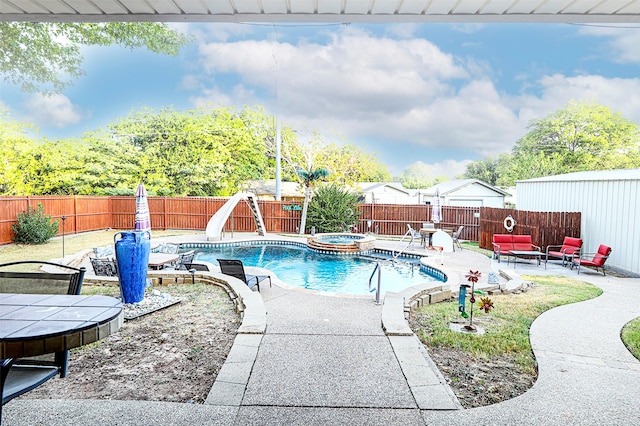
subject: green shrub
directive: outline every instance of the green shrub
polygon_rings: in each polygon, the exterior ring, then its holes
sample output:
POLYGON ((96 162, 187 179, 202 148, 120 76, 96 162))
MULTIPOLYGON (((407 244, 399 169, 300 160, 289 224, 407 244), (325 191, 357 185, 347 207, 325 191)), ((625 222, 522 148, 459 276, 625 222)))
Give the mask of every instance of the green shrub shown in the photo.
POLYGON ((43 208, 42 204, 38 204, 37 210, 29 206, 27 212, 21 212, 17 214, 17 224, 12 225, 14 236, 13 241, 18 244, 43 244, 58 233, 59 227, 59 220, 51 221, 51 216, 43 213, 43 208))
POLYGON ((314 226, 317 232, 342 232, 351 229, 357 222, 360 213, 359 208, 358 195, 332 184, 332 185, 323 186, 319 188, 309 203, 307 223, 308 227, 314 226))

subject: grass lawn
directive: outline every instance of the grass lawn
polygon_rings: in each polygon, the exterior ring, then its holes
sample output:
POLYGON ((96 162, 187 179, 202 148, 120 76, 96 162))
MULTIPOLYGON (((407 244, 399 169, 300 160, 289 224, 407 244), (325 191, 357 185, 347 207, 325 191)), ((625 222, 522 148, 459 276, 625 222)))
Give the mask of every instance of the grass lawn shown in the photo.
POLYGON ((495 356, 506 356, 515 360, 516 364, 525 372, 534 373, 536 366, 529 340, 529 328, 533 321, 542 313, 554 307, 598 297, 603 291, 590 284, 564 277, 546 276, 522 277, 534 282, 534 286, 525 293, 513 295, 490 295, 495 307, 489 314, 478 309, 477 301, 474 310, 474 323, 482 326, 487 332, 483 335, 474 335, 451 331, 448 325, 452 322, 461 322, 466 321, 459 315, 457 302, 440 303, 423 307, 416 311, 411 320, 411 327, 423 343, 430 348, 453 348, 461 350, 481 362, 495 356))
MULTIPOLYGON (((24 245, 14 244, 0 245, 0 263, 5 263, 23 260, 45 260, 60 259, 62 256, 62 237, 56 237, 44 244, 36 245, 24 245)), ((64 251, 66 256, 76 253, 82 250, 89 249, 114 243, 114 235, 120 231, 111 229, 70 235, 66 235, 64 239, 64 251)), ((168 230, 164 231, 153 231, 152 236, 155 238, 175 235, 194 234, 203 231, 185 230, 168 230)))
POLYGON ((635 319, 625 325, 622 330, 621 337, 625 345, 636 358, 640 361, 640 317, 635 319))

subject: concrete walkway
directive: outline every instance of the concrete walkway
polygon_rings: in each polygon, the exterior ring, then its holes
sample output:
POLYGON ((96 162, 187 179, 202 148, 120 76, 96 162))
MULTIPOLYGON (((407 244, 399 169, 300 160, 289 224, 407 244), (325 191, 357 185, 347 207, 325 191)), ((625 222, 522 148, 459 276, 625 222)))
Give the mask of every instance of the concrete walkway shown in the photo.
MULTIPOLYGON (((605 294, 593 300, 557 308, 540 315, 531 328, 531 341, 539 366, 539 377, 533 388, 517 398, 487 407, 468 410, 462 409, 415 336, 387 336, 380 325, 384 306, 378 306, 369 298, 323 296, 279 287, 262 286, 262 295, 267 313, 265 334, 239 336, 206 404, 198 405, 136 401, 29 400, 27 395, 4 406, 4 425, 128 425, 237 424, 241 425, 290 424, 402 424, 406 425, 451 424, 611 425, 640 423, 638 388, 640 384, 640 362, 631 356, 618 337, 624 323, 640 315, 640 279, 610 277, 586 271, 578 277, 602 288, 605 294)), ((479 254, 464 251, 444 255, 444 266, 450 273, 463 275, 471 268, 486 273, 503 269, 513 273, 514 265, 498 264, 479 254)), ((514 269, 520 274, 542 274, 576 276, 576 272, 554 265, 545 266, 523 261, 514 269)))

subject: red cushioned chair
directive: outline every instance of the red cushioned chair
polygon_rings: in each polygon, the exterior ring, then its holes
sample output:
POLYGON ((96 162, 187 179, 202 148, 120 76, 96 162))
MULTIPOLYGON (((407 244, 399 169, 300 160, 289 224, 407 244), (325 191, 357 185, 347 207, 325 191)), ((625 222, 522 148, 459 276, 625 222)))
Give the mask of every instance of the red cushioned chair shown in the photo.
MULTIPOLYGON (((600 268, 602 269, 603 275, 606 275, 604 265, 610 254, 612 250, 611 247, 606 246, 601 244, 598 249, 598 252, 594 254, 591 259, 587 259, 578 255, 573 256, 571 260, 571 270, 575 264, 577 267, 578 275, 580 272, 580 266, 586 266, 596 268, 596 272, 600 268)), ((589 256, 592 254, 584 253, 583 256, 589 256)))
POLYGON ((555 258, 562 259, 562 267, 569 263, 571 259, 574 255, 579 257, 581 248, 583 243, 582 239, 578 238, 569 237, 565 237, 562 245, 550 245, 546 247, 546 258, 545 263, 549 261, 550 258, 555 258))

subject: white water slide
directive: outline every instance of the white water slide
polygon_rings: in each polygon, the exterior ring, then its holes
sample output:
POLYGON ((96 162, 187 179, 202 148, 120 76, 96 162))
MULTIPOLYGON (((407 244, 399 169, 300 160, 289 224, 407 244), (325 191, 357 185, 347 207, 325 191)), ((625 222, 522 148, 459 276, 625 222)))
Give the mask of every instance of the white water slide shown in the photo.
POLYGON ((263 220, 256 200, 254 194, 246 192, 239 192, 232 197, 212 216, 207 225, 206 230, 206 237, 207 241, 214 241, 222 239, 222 231, 224 226, 235 207, 240 200, 245 200, 248 204, 252 212, 256 226, 256 230, 258 234, 264 236, 266 233, 263 220))

